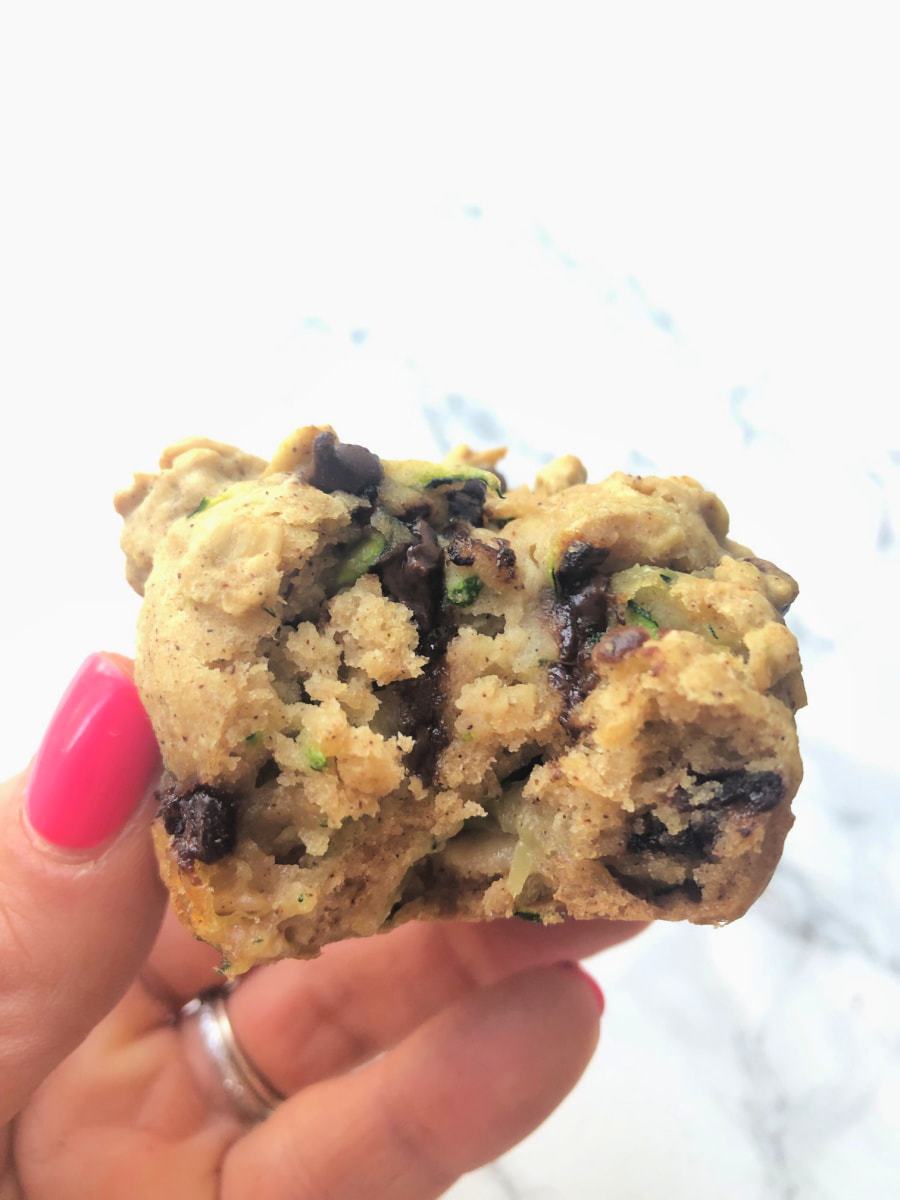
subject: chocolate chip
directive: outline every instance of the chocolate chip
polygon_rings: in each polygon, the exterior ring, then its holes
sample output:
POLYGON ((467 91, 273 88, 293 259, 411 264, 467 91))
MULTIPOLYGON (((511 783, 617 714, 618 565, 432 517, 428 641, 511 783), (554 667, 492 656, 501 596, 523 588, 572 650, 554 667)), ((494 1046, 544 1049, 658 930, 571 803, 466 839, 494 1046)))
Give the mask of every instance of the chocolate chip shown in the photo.
POLYGON ((556 586, 561 595, 570 596, 583 588, 595 574, 608 556, 609 552, 607 548, 594 546, 582 541, 575 541, 569 545, 555 571, 556 586))
POLYGON ((509 582, 515 577, 516 559, 515 552, 507 540, 497 537, 493 544, 496 548, 496 568, 500 576, 509 582))
POLYGON ((459 488, 448 494, 448 512, 451 519, 465 521, 473 525, 480 526, 483 522, 483 513, 487 490, 487 483, 482 479, 469 479, 459 488))
POLYGON ((416 503, 404 508, 402 512, 398 514, 398 519, 412 528, 421 519, 428 519, 431 514, 431 508, 429 504, 422 504, 416 503))
POLYGON ((407 605, 412 611, 421 635, 427 635, 438 623, 443 589, 443 554, 432 528, 425 520, 420 519, 413 528, 417 539, 413 544, 398 546, 375 567, 388 596, 407 605))
POLYGON ((305 482, 327 493, 342 491, 356 495, 373 494, 383 476, 383 470, 379 458, 362 446, 338 442, 334 434, 323 431, 316 436, 313 443, 313 467, 303 476, 305 482))
POLYGON ((743 769, 696 775, 697 783, 716 783, 719 790, 707 806, 714 808, 738 807, 751 813, 760 814, 773 810, 783 801, 785 793, 784 781, 778 773, 773 771, 749 772, 743 769))
POLYGON ((447 554, 450 561, 458 566, 471 566, 478 560, 486 570, 496 574, 498 582, 503 583, 511 582, 515 578, 516 570, 516 557, 515 552, 507 539, 499 537, 486 541, 476 538, 465 532, 458 531, 454 535, 448 547, 447 554))
POLYGON ((691 878, 676 884, 666 884, 648 877, 627 872, 607 862, 603 864, 610 875, 623 889, 638 898, 646 901, 653 902, 665 897, 681 893, 683 897, 693 903, 698 903, 703 898, 700 886, 691 878))
POLYGON ((450 542, 447 551, 447 556, 453 564, 461 566, 470 566, 474 564, 476 556, 475 540, 467 534, 457 533, 450 542))
POLYGON ((639 627, 627 627, 623 626, 609 631, 601 637, 594 647, 593 652, 594 657, 608 663, 618 662, 643 644, 649 637, 647 631, 639 627))
POLYGON ((798 586, 794 579, 770 561, 753 556, 746 556, 742 561, 748 562, 755 566, 760 573, 778 580, 788 588, 789 592, 780 603, 776 606, 781 615, 786 615, 798 593, 798 586))
POLYGON ((646 813, 636 817, 626 844, 626 853, 637 854, 659 852, 675 858, 685 859, 697 863, 709 860, 709 853, 713 846, 719 831, 718 823, 711 813, 700 811, 691 817, 688 823, 676 833, 671 833, 663 822, 653 813, 646 813))
POLYGON ((211 864, 232 852, 236 844, 237 796, 224 788, 200 785, 184 792, 173 786, 159 793, 159 813, 182 867, 188 867, 196 860, 211 864))

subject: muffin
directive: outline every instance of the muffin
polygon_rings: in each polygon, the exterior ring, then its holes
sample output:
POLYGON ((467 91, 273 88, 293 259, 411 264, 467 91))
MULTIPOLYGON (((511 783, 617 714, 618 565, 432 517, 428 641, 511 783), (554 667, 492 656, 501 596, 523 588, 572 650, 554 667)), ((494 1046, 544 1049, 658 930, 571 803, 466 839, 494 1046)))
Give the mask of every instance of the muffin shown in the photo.
POLYGON ((140 475, 118 498, 128 579, 144 598, 139 620, 135 678, 159 740, 165 767, 154 834, 161 870, 178 912, 199 937, 220 948, 229 974, 284 956, 309 957, 330 941, 382 931, 414 918, 561 920, 565 917, 726 922, 740 916, 763 890, 780 856, 802 772, 793 714, 805 701, 797 645, 783 618, 798 589, 789 575, 728 538, 728 514, 720 501, 692 479, 614 475, 590 485, 577 457, 560 457, 540 471, 533 486, 507 491, 496 467, 502 453, 457 448, 441 463, 386 460, 322 427, 303 427, 281 444, 270 462, 203 438, 182 442, 164 453, 157 475, 140 475))

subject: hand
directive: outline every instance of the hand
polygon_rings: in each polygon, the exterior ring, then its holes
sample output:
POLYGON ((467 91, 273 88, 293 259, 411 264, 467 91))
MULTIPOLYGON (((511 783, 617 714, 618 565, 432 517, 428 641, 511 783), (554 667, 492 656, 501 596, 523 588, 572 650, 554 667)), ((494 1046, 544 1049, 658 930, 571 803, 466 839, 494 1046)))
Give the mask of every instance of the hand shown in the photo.
POLYGON ((623 940, 638 926, 594 921, 543 928, 516 921, 487 924, 412 923, 388 935, 330 947, 315 962, 285 962, 256 970, 228 998, 228 1013, 243 1051, 287 1099, 261 1125, 245 1126, 232 1108, 192 1020, 176 1020, 186 1001, 220 982, 213 950, 196 941, 167 913, 148 835, 159 758, 125 659, 97 654, 87 661, 61 704, 30 773, 0 791, 0 1200, 212 1199, 251 1200, 423 1200, 440 1195, 454 1179, 510 1148, 548 1115, 577 1081, 596 1044, 602 999, 595 984, 570 961, 623 940))

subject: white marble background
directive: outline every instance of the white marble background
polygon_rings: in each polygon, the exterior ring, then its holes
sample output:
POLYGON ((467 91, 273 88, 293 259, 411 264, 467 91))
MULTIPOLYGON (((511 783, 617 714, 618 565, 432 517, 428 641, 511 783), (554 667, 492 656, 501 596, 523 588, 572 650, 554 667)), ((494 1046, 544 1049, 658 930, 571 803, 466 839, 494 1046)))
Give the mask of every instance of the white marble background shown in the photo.
POLYGON ((346 437, 394 455, 435 453, 458 440, 508 444, 514 480, 557 452, 577 450, 595 477, 616 468, 693 474, 727 498, 736 537, 798 575, 803 590, 789 621, 801 640, 811 704, 800 720, 807 770, 784 860, 768 892, 748 917, 725 931, 662 926, 591 964, 609 997, 600 1052, 576 1092, 521 1148, 453 1188, 453 1200, 646 1200, 886 1200, 900 1194, 900 787, 897 738, 900 482, 896 116, 899 97, 888 8, 874 5, 471 5, 336 5, 324 15, 308 4, 9 5, 0 17, 0 146, 6 183, 0 197, 0 390, 4 414, 2 626, 4 771, 22 765, 76 662, 97 646, 129 650, 136 607, 122 580, 109 494, 170 441, 198 431, 265 453, 295 423, 330 419, 346 437))

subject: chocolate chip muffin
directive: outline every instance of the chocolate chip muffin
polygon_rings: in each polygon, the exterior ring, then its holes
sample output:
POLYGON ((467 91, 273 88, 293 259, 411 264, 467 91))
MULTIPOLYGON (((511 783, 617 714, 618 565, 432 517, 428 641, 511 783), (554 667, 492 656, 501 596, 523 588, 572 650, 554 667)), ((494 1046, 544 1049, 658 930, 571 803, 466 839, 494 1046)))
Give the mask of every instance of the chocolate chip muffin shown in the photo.
POLYGON ((382 460, 362 447, 341 443, 330 427, 308 427, 287 438, 269 463, 209 440, 187 441, 165 452, 158 475, 140 475, 118 499, 129 580, 143 595, 135 675, 160 743, 166 769, 154 833, 161 869, 177 909, 197 935, 221 949, 229 973, 284 956, 311 956, 331 940, 374 933, 413 918, 520 918, 547 923, 569 916, 726 922, 740 916, 764 888, 779 858, 801 773, 793 713, 805 702, 797 646, 782 618, 798 590, 790 576, 728 539, 728 514, 719 500, 691 479, 618 475, 592 485, 572 455, 549 463, 532 486, 507 491, 495 468, 502 452, 453 451, 442 463, 382 460))

